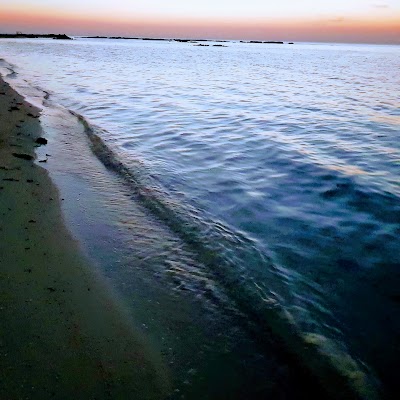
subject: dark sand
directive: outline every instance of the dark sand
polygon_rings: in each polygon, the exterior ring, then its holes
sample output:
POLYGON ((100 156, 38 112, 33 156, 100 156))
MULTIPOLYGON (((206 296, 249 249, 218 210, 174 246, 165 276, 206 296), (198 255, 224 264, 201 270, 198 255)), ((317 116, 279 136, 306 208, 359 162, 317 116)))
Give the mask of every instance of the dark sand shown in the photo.
POLYGON ((106 285, 85 258, 76 242, 64 226, 57 189, 50 180, 46 171, 29 158, 34 156, 35 138, 46 135, 42 130, 39 120, 39 110, 28 104, 4 82, 0 80, 0 334, 0 399, 69 399, 73 398, 86 399, 120 398, 127 399, 162 399, 168 391, 167 381, 160 362, 148 349, 143 340, 135 332, 133 324, 107 289, 106 285))

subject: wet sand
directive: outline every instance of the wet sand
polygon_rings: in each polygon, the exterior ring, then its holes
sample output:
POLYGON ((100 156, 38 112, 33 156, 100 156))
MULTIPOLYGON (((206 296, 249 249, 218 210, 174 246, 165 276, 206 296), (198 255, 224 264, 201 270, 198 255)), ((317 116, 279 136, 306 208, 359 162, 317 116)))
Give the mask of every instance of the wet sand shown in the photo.
POLYGON ((123 308, 107 289, 107 284, 96 273, 63 223, 58 192, 45 170, 39 164, 47 158, 34 160, 37 137, 47 137, 39 122, 40 111, 27 103, 4 82, 0 80, 0 332, 0 399, 95 398, 124 398, 159 399, 164 398, 169 389, 163 366, 135 330, 133 321, 124 312, 123 308))

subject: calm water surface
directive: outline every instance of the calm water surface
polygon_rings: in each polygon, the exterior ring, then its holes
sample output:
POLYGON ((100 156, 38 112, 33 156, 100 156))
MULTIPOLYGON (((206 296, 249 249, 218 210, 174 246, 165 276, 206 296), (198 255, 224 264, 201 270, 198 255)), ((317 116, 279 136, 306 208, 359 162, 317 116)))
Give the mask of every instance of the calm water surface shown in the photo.
MULTIPOLYGON (((379 378, 385 391, 394 396, 400 390, 396 381, 400 355, 400 101, 400 46, 303 44, 281 45, 226 43, 227 47, 199 47, 186 43, 78 39, 72 42, 37 40, 1 40, 2 71, 21 88, 28 84, 46 90, 50 100, 78 113, 88 121, 91 131, 102 138, 119 162, 110 162, 103 147, 94 151, 117 175, 128 178, 141 204, 196 254, 194 262, 179 257, 166 269, 172 276, 171 291, 188 290, 196 296, 217 284, 247 318, 272 327, 273 333, 290 343, 285 328, 292 323, 307 337, 317 338, 322 347, 328 339, 334 355, 346 354, 379 378), (199 284, 200 265, 207 270, 207 283, 199 284), (282 311, 289 316, 281 323, 282 311)), ((125 206, 117 202, 120 216, 127 213, 125 206)))

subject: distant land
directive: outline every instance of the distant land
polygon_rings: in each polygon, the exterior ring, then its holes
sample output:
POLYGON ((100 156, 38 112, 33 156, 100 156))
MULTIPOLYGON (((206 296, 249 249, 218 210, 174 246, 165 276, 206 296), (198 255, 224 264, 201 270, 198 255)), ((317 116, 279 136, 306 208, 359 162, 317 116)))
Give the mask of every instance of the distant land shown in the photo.
MULTIPOLYGON (((79 36, 79 38, 96 39, 107 39, 130 40, 160 41, 172 41, 186 43, 210 42, 225 43, 230 42, 227 40, 197 39, 181 39, 177 38, 173 39, 169 38, 132 37, 115 36, 79 36)), ((68 36, 65 34, 26 34, 18 32, 15 34, 0 34, 0 38, 46 38, 64 40, 73 40, 73 38, 68 36)), ((284 44, 284 41, 260 41, 254 40, 246 41, 240 40, 240 43, 265 44, 284 44)), ((222 45, 215 45, 213 46, 227 47, 222 45)), ((292 42, 288 42, 288 44, 295 44, 292 42)), ((208 46, 207 44, 202 46, 208 46)))
MULTIPOLYGON (((202 39, 181 39, 175 38, 177 39, 165 38, 150 38, 146 37, 142 38, 138 37, 134 37, 112 36, 80 36, 81 38, 96 39, 107 39, 138 40, 142 40, 165 41, 173 41, 186 43, 187 42, 191 43, 204 42, 218 42, 225 43, 230 41, 228 40, 224 40, 202 39)), ((284 44, 284 41, 255 41, 257 40, 245 41, 241 40, 240 43, 271 44, 284 44)), ((288 42, 288 44, 295 44, 292 42, 288 42)))
MULTIPOLYGON (((97 39, 111 39, 134 40, 138 40, 161 41, 173 41, 186 43, 209 42, 218 42, 223 43, 230 42, 227 40, 223 40, 201 39, 181 39, 175 38, 177 39, 165 38, 151 38, 143 37, 145 38, 133 37, 113 36, 107 37, 109 36, 81 36, 82 38, 97 39)), ((239 41, 242 43, 271 43, 284 44, 284 42, 280 42, 270 41, 266 42, 260 41, 239 41)))
POLYGON ((46 38, 62 40, 72 40, 74 39, 64 34, 31 34, 17 33, 15 34, 0 34, 0 38, 46 38))

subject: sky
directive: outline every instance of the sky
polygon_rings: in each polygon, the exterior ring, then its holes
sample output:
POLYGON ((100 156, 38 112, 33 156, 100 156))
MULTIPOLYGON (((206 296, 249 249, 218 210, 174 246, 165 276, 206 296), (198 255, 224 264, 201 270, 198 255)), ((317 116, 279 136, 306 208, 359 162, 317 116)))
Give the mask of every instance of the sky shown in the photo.
POLYGON ((393 43, 400 44, 400 0, 338 0, 334 1, 308 0, 135 0, 0 0, 0 34, 21 31, 27 33, 65 33, 71 35, 118 35, 125 36, 236 39, 341 42, 378 43, 393 43))

